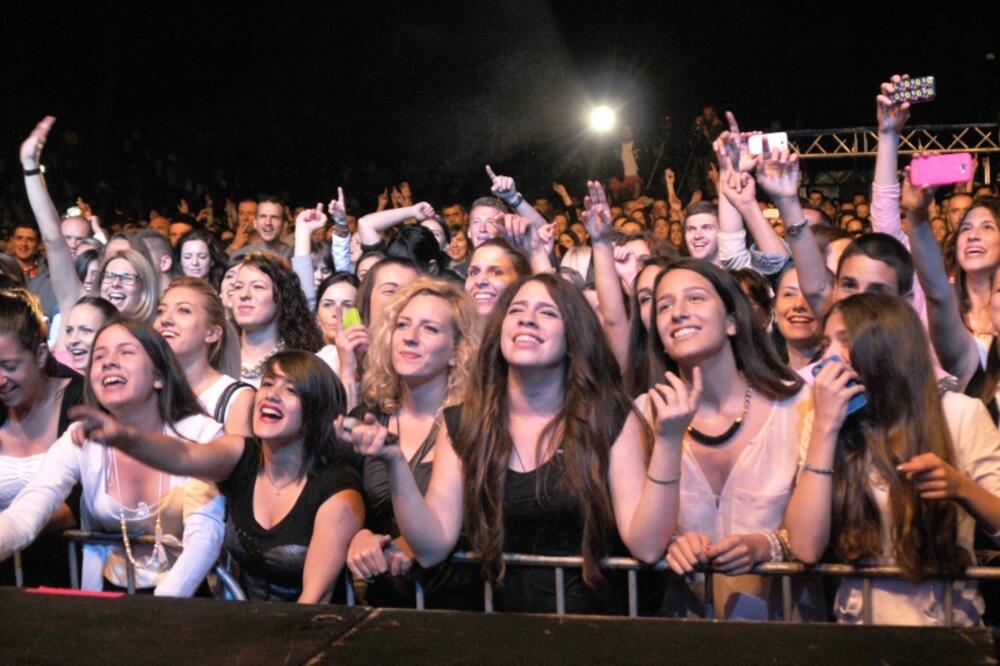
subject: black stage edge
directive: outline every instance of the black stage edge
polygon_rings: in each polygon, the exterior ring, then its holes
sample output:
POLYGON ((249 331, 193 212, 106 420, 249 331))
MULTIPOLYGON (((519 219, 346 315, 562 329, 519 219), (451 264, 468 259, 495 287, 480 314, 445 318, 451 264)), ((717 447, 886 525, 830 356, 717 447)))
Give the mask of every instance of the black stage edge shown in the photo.
POLYGON ((253 604, 196 599, 157 599, 150 597, 103 599, 41 595, 0 588, 0 663, 7 664, 278 664, 406 664, 619 663, 809 664, 964 664, 996 664, 991 632, 983 628, 963 629, 884 627, 846 627, 829 624, 721 623, 688 620, 542 616, 372 609, 268 603, 253 604))

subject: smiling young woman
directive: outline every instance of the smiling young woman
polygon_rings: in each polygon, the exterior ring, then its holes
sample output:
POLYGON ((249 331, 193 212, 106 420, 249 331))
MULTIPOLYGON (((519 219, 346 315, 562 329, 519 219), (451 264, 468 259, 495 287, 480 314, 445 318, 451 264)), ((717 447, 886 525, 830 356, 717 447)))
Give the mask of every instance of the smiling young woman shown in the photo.
MULTIPOLYGON (((479 345, 481 322, 470 299, 454 284, 439 279, 423 278, 402 288, 385 307, 374 325, 362 387, 364 401, 352 415, 380 423, 399 438, 399 447, 408 462, 421 492, 426 492, 430 480, 438 434, 443 425, 445 407, 462 403, 470 386, 473 358, 479 345)), ((392 509, 389 482, 384 465, 368 457, 364 465, 364 486, 370 509, 365 526, 352 541, 347 563, 356 577, 371 580, 364 597, 372 605, 413 606, 413 576, 405 576, 412 564, 413 554, 399 532, 392 509)), ((437 607, 441 590, 448 582, 450 570, 443 568, 422 574, 429 607, 437 607)))
POLYGON ((405 456, 397 446, 383 446, 389 431, 373 422, 339 434, 353 441, 358 451, 386 462, 396 521, 417 562, 428 567, 444 560, 457 543, 464 520, 472 547, 483 557, 485 576, 503 582, 494 595, 495 608, 508 611, 551 612, 557 602, 550 571, 519 567, 508 571, 501 560, 502 551, 553 555, 584 554, 583 571, 566 573, 565 601, 568 613, 607 612, 615 607, 614 588, 598 569, 599 559, 607 553, 613 539, 615 515, 608 486, 610 447, 631 409, 613 355, 600 330, 595 314, 579 290, 554 275, 540 275, 523 279, 505 290, 486 325, 469 396, 460 409, 460 427, 440 429, 435 447, 433 471, 426 493, 421 493, 405 456))
MULTIPOLYGON (((646 561, 658 560, 666 550, 668 566, 678 575, 693 575, 699 564, 710 563, 732 578, 716 575, 714 601, 728 616, 762 620, 776 617, 780 610, 770 604, 767 580, 744 576, 755 563, 781 558, 781 549, 775 550, 784 510, 796 472, 803 417, 809 410, 808 394, 800 390, 802 381, 779 360, 746 297, 732 275, 703 260, 681 259, 661 270, 654 281, 649 345, 658 364, 667 370, 666 381, 635 402, 657 437, 651 453, 644 453, 644 443, 631 421, 613 451, 633 468, 647 459, 649 484, 671 484, 675 493, 658 505, 652 518, 623 532, 623 538, 635 556, 646 561)), ((612 488, 629 495, 629 478, 612 476, 612 488)), ((700 595, 700 584, 692 591, 700 595)))
MULTIPOLYGON (((216 560, 222 543, 224 502, 213 486, 189 477, 163 474, 126 455, 118 455, 91 438, 79 427, 70 428, 55 441, 30 481, 6 511, 0 514, 0 559, 32 542, 78 481, 82 485, 81 520, 83 529, 123 534, 123 547, 85 547, 82 588, 97 591, 107 586, 126 587, 125 561, 130 559, 136 565, 136 587, 155 590, 156 595, 191 596, 216 560), (157 535, 156 546, 131 545, 128 535, 136 532, 157 535)), ((156 331, 139 322, 125 321, 106 325, 97 335, 85 384, 86 407, 75 407, 99 418, 118 422, 120 426, 183 437, 195 447, 221 433, 221 425, 204 415, 168 345, 156 331)))
POLYGON ((311 353, 293 350, 277 353, 265 363, 261 386, 255 397, 253 413, 253 437, 221 436, 202 446, 123 423, 103 413, 87 409, 84 428, 90 436, 156 468, 176 474, 192 474, 216 480, 228 503, 225 546, 239 567, 238 578, 251 599, 324 603, 331 599, 351 539, 365 521, 359 474, 346 460, 332 435, 333 419, 344 414, 345 391, 327 365, 311 353))
POLYGON ((200 278, 183 277, 175 278, 160 300, 154 326, 169 344, 205 411, 224 424, 227 433, 248 436, 252 434, 250 419, 254 393, 253 388, 232 376, 239 374, 240 349, 237 334, 225 316, 225 309, 213 286, 200 278))
MULTIPOLYGON (((0 513, 5 511, 41 464, 49 448, 71 423, 67 411, 82 400, 83 379, 55 363, 48 352, 44 319, 35 298, 25 290, 0 291, 0 513)), ((26 585, 68 586, 68 564, 65 547, 57 530, 44 535, 22 554, 26 585)), ((48 526, 50 530, 64 529, 77 524, 69 506, 63 505, 57 510, 48 526)), ((14 584, 13 562, 4 562, 0 569, 0 583, 14 584)), ((77 508, 80 499, 76 496, 69 504, 77 508)))

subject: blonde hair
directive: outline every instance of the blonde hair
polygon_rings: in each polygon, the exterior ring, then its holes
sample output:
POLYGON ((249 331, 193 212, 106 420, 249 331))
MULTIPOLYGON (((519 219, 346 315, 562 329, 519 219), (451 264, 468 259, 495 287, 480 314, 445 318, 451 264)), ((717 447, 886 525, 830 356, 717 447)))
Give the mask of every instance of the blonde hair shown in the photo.
POLYGON ((121 313, 123 317, 131 318, 149 324, 154 320, 160 296, 159 274, 155 271, 149 261, 138 251, 131 249, 123 249, 104 257, 99 268, 97 278, 97 288, 99 293, 108 264, 115 259, 125 259, 140 278, 140 288, 138 301, 136 305, 128 310, 121 313))
POLYGON ((388 414, 399 411, 402 389, 400 379, 392 365, 392 336, 399 314, 414 297, 422 295, 435 296, 444 300, 450 305, 455 344, 454 349, 455 365, 448 370, 448 382, 443 407, 461 403, 470 385, 475 357, 479 347, 481 332, 481 320, 473 303, 462 289, 448 281, 424 277, 400 289, 378 314, 372 326, 372 342, 367 353, 367 368, 363 377, 362 392, 366 404, 388 414))
POLYGON ((173 279, 164 294, 174 288, 186 288, 197 292, 202 299, 202 307, 206 314, 208 325, 220 327, 222 332, 219 340, 207 346, 209 365, 223 374, 239 379, 240 373, 240 339, 233 325, 226 317, 226 311, 220 297, 210 282, 203 279, 186 276, 182 276, 173 279))

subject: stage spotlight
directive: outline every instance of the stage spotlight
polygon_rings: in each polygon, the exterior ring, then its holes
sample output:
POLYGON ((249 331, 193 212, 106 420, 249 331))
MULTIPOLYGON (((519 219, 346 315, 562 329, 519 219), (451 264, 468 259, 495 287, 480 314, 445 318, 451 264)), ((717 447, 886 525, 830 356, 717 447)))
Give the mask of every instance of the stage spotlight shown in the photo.
POLYGON ((594 132, 601 133, 605 133, 613 129, 616 119, 616 115, 613 109, 606 106, 597 106, 591 112, 589 117, 590 127, 594 132))

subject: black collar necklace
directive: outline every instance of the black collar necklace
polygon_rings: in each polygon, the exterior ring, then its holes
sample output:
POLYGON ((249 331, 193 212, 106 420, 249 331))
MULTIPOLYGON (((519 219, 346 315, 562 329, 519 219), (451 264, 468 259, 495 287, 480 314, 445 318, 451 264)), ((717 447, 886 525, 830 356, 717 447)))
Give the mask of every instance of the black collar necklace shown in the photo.
POLYGON ((737 432, 740 428, 749 411, 752 395, 752 388, 749 382, 747 382, 743 408, 741 413, 727 430, 718 435, 708 435, 696 429, 693 425, 689 425, 687 429, 688 434, 696 441, 707 446, 717 446, 723 444, 731 439, 737 432))

